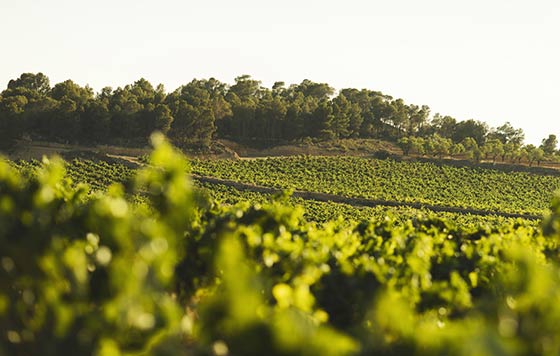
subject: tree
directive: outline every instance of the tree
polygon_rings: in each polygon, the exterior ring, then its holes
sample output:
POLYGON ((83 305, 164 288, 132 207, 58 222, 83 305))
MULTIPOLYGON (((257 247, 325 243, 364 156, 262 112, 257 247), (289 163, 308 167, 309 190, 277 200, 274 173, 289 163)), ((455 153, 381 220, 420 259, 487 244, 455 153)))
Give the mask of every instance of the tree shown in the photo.
POLYGON ((278 81, 274 83, 272 87, 272 93, 274 97, 281 96, 282 98, 285 94, 286 90, 286 85, 284 81, 278 81))
POLYGON ((0 131, 1 129, 0 138, 4 140, 3 145, 10 145, 14 140, 19 138, 26 134, 30 136, 35 135, 39 132, 37 123, 46 117, 52 117, 53 101, 47 96, 51 89, 48 77, 41 73, 23 73, 18 79, 10 80, 8 84, 8 88, 1 93, 0 98, 0 131))
POLYGON ((487 124, 471 119, 470 120, 462 121, 458 122, 453 133, 452 138, 453 142, 460 143, 468 137, 472 138, 476 141, 478 146, 482 146, 486 140, 486 136, 488 132, 488 128, 487 124))
POLYGON ((284 127, 287 111, 287 107, 284 99, 280 96, 275 96, 269 91, 266 96, 259 101, 256 113, 256 120, 259 124, 256 129, 258 128, 263 131, 260 134, 255 130, 255 134, 259 134, 260 137, 266 138, 268 140, 275 141, 283 138, 283 125, 284 127))
POLYGON ((229 92, 226 98, 231 106, 232 113, 228 127, 229 136, 231 136, 245 139, 254 137, 253 132, 256 126, 256 122, 255 120, 258 102, 258 98, 251 98, 243 99, 239 97, 234 93, 229 92))
POLYGON ((333 128, 333 122, 335 118, 332 112, 332 107, 329 100, 323 99, 318 105, 312 114, 308 129, 309 129, 310 136, 318 137, 322 139, 329 140, 336 138, 336 134, 333 128))
POLYGON ((346 98, 343 94, 340 94, 332 100, 332 114, 334 117, 330 128, 333 132, 336 138, 344 138, 349 136, 350 132, 349 128, 352 112, 352 105, 346 98))
POLYGON ((334 93, 334 89, 326 83, 316 83, 309 80, 305 78, 300 84, 295 86, 294 89, 297 92, 301 92, 304 96, 308 97, 312 97, 320 101, 323 100, 328 100, 334 93))
POLYGON ((556 151, 558 144, 558 140, 556 135, 552 134, 550 134, 547 138, 543 139, 540 148, 545 152, 543 153, 547 156, 553 156, 556 151))
POLYGON ((520 164, 522 160, 527 160, 528 154, 527 149, 524 147, 517 147, 513 152, 511 156, 512 161, 516 162, 519 164, 520 164))
POLYGON ((504 147, 503 142, 496 138, 494 138, 487 141, 482 148, 486 158, 489 156, 493 158, 492 159, 493 163, 495 163, 498 156, 502 156, 504 153, 504 147))
POLYGON ((317 103, 314 110, 308 115, 304 115, 304 131, 306 136, 313 137, 317 137, 326 140, 331 140, 337 137, 332 128, 334 117, 331 103, 328 99, 324 99, 317 103))
POLYGON ((294 95, 290 94, 291 89, 287 89, 283 99, 286 101, 286 109, 285 123, 283 129, 283 138, 289 140, 301 138, 305 135, 304 126, 306 119, 310 114, 311 109, 302 93, 298 93, 294 95))
POLYGON ((14 80, 10 80, 8 84, 8 89, 16 89, 21 88, 36 92, 41 95, 47 95, 50 90, 50 82, 49 78, 45 75, 40 72, 35 74, 33 73, 23 73, 19 78, 14 80))
POLYGON ((201 147, 205 148, 209 147, 213 133, 215 132, 214 119, 213 113, 209 106, 204 106, 196 107, 187 103, 185 100, 180 100, 172 104, 172 110, 174 119, 171 125, 169 135, 178 146, 183 147, 201 147))
POLYGON ((107 138, 110 134, 111 115, 108 108, 107 104, 108 103, 98 97, 96 100, 93 100, 88 103, 83 114, 81 124, 82 138, 88 142, 107 142, 107 138))
POLYGON ((513 142, 508 142, 503 146, 504 150, 504 151, 501 158, 503 163, 506 159, 506 157, 508 157, 513 161, 517 151, 519 151, 520 145, 517 144, 513 142))
POLYGON ((83 138, 80 128, 87 125, 82 125, 83 114, 89 101, 93 100, 94 96, 92 88, 86 87, 82 87, 69 80, 56 84, 52 89, 49 96, 56 101, 57 105, 54 110, 53 117, 47 118, 49 127, 50 138, 57 140, 61 139, 65 141, 78 141, 83 138))
POLYGON ((398 145, 401 149, 402 150, 404 155, 407 156, 412 148, 412 144, 411 140, 407 137, 402 137, 404 138, 401 138, 397 141, 398 145))
POLYGON ((452 140, 448 139, 442 137, 437 134, 435 134, 424 140, 424 146, 426 154, 434 156, 438 156, 440 159, 444 156, 449 155, 452 144, 452 140))
POLYGON ((466 137, 462 142, 463 147, 465 148, 465 152, 468 154, 469 158, 475 160, 475 162, 479 162, 481 160, 482 156, 482 152, 477 142, 474 138, 470 137, 466 137))
POLYGON ((230 87, 229 92, 236 95, 239 99, 243 101, 251 99, 257 99, 261 96, 259 94, 261 90, 261 81, 256 80, 252 79, 250 75, 242 75, 235 78, 235 84, 230 87))
POLYGON ((168 133, 171 127, 172 123, 174 119, 172 115, 171 111, 167 105, 162 104, 158 104, 156 108, 154 109, 153 114, 153 128, 158 131, 164 134, 168 133))
POLYGON ((118 88, 114 90, 110 98, 109 109, 111 116, 111 133, 114 140, 128 143, 142 138, 142 126, 140 118, 144 109, 144 105, 137 101, 142 99, 136 96, 130 85, 128 85, 123 88, 118 88))
POLYGON ((465 147, 460 143, 456 144, 452 144, 451 151, 451 155, 453 156, 457 156, 463 154, 465 151, 465 147))
POLYGON ((24 124, 23 118, 25 107, 28 103, 27 97, 21 95, 4 97, 0 94, 0 148, 8 148, 14 143, 16 139, 20 138, 23 132, 24 124))
POLYGON ((130 95, 130 100, 138 104, 136 113, 132 113, 129 118, 134 127, 135 135, 130 139, 145 141, 155 130, 166 134, 169 130, 173 118, 170 110, 165 103, 166 95, 164 87, 161 83, 155 89, 150 82, 143 78, 141 78, 126 88, 130 95))
POLYGON ((422 156, 426 154, 425 147, 425 142, 424 138, 420 137, 410 137, 409 140, 410 140, 411 150, 422 156))
MULTIPOLYGON (((233 113, 231 104, 225 99, 228 92, 228 86, 213 77, 208 79, 193 79, 187 86, 187 90, 193 91, 194 89, 206 92, 208 95, 210 102, 210 106, 214 117, 216 129, 219 135, 226 136, 234 136, 233 132, 236 128, 236 125, 232 123, 233 113)), ((181 94, 192 97, 192 95, 185 92, 181 94)), ((239 99, 239 97, 232 93, 231 95, 239 99)), ((203 105, 208 105, 205 101, 203 105)))
MULTIPOLYGON (((167 97, 167 103, 171 111, 171 115, 174 119, 168 134, 173 138, 174 142, 180 146, 187 147, 209 147, 212 137, 216 130, 211 92, 205 82, 194 80, 189 83, 181 87, 167 97)), ((235 110, 238 110, 243 104, 236 94, 232 94, 236 101, 235 110)), ((252 101, 250 99, 244 102, 247 103, 252 101)), ((251 108, 253 114, 254 116, 254 108, 251 108)))
POLYGON ((260 129, 259 124, 256 122, 257 110, 260 100, 267 91, 261 87, 261 82, 253 79, 248 75, 243 75, 235 78, 235 84, 230 87, 224 99, 230 104, 232 114, 227 122, 224 122, 225 129, 230 136, 246 139, 254 140, 260 138, 256 131, 260 129))
POLYGON ((391 129, 389 133, 389 138, 393 139, 401 137, 404 132, 404 128, 408 126, 408 113, 409 109, 402 99, 398 99, 391 102, 391 105, 393 109, 390 117, 389 122, 391 129))
POLYGON ((540 165, 540 163, 544 157, 545 153, 543 149, 537 147, 531 144, 530 144, 526 146, 525 146, 527 153, 527 157, 530 167, 535 162, 537 162, 537 165, 540 165))
POLYGON ((523 142, 525 137, 524 133, 522 129, 516 129, 507 121, 505 124, 496 128, 492 130, 488 133, 488 139, 496 139, 500 140, 503 144, 512 143, 520 146, 523 142))
POLYGON ((431 128, 433 132, 438 134, 443 137, 448 138, 452 138, 457 124, 457 120, 450 116, 443 116, 438 113, 436 113, 432 119, 430 123, 431 128))
POLYGON ((408 135, 412 135, 420 133, 423 129, 427 122, 428 117, 430 112, 430 108, 425 105, 420 106, 414 105, 409 105, 407 111, 407 120, 408 124, 407 133, 408 135))

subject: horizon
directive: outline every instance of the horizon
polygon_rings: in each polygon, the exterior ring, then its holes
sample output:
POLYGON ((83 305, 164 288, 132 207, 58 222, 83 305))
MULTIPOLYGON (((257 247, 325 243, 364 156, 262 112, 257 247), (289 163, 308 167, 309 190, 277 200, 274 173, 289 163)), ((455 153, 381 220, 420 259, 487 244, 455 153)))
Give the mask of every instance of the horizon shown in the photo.
POLYGON ((344 5, 333 2, 308 1, 299 3, 292 0, 277 4, 265 4, 252 0, 232 2, 215 0, 202 4, 186 1, 169 0, 158 3, 126 0, 113 4, 106 0, 80 5, 68 0, 59 0, 37 4, 30 0, 0 4, 0 31, 18 34, 5 39, 6 54, 0 67, 0 82, 4 84, 26 72, 41 72, 48 76, 52 85, 70 79, 82 86, 89 85, 97 92, 104 86, 118 88, 144 77, 154 85, 163 83, 168 93, 195 78, 215 78, 230 85, 238 75, 249 74, 269 89, 275 81, 283 81, 288 85, 307 79, 328 84, 337 90, 348 88, 376 90, 403 100, 408 104, 429 105, 432 114, 450 115, 460 121, 474 119, 496 127, 508 122, 525 132, 525 143, 538 145, 550 134, 560 135, 560 130, 551 124, 558 115, 555 104, 560 98, 560 68, 560 50, 556 44, 555 34, 560 33, 560 4, 551 0, 540 0, 527 4, 521 1, 500 0, 489 3, 479 0, 464 4, 450 4, 441 0, 431 0, 418 4, 411 0, 398 0, 390 3, 351 1, 344 5))

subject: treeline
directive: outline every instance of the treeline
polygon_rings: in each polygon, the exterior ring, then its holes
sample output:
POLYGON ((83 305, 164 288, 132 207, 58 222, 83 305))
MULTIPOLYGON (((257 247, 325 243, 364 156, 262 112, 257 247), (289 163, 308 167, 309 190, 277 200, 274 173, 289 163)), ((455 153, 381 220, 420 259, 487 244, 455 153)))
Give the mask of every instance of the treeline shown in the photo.
MULTIPOLYGON (((213 138, 226 138, 261 146, 271 146, 279 143, 305 139, 376 138, 397 142, 404 137, 441 137, 456 145, 483 147, 488 141, 497 140, 503 145, 512 144, 521 147, 524 139, 523 131, 512 127, 509 123, 497 128, 491 128, 485 123, 474 120, 459 121, 454 118, 437 114, 430 116, 430 107, 410 104, 377 91, 347 88, 337 92, 326 83, 317 83, 307 80, 287 86, 282 82, 277 82, 270 88, 262 87, 261 82, 246 75, 237 77, 232 85, 213 79, 193 80, 170 93, 166 92, 163 85, 154 86, 144 78, 118 89, 107 87, 96 93, 88 86, 83 87, 69 80, 51 86, 48 77, 41 73, 24 73, 18 79, 10 80, 7 89, 0 93, 0 138, 5 143, 22 137, 60 142, 79 143, 106 143, 126 145, 143 145, 154 130, 162 131, 180 147, 208 147, 213 138)), ((545 154, 556 152, 556 138, 551 135, 549 145, 541 147, 545 154)))
MULTIPOLYGON (((441 158, 446 157, 457 157, 466 158, 475 162, 479 162, 484 159, 495 163, 498 161, 516 164, 527 163, 530 167, 534 164, 540 165, 542 161, 552 162, 556 162, 560 161, 560 153, 556 148, 558 142, 555 135, 551 135, 542 141, 542 144, 538 147, 532 144, 523 145, 521 142, 507 137, 503 138, 499 138, 495 137, 500 128, 498 130, 491 132, 481 145, 473 137, 467 137, 460 142, 455 142, 450 138, 442 137, 438 133, 425 137, 404 137, 399 139, 397 143, 402 150, 404 155, 415 154, 415 155, 441 158)), ((512 127, 507 124, 501 127, 512 127)))

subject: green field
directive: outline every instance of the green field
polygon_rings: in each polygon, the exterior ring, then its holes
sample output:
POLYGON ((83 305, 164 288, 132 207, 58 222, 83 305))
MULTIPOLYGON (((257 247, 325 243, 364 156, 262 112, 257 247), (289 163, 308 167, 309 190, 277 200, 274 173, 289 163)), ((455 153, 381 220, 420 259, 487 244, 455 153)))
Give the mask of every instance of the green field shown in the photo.
MULTIPOLYGON (((497 224, 516 221, 514 218, 495 216, 482 216, 466 213, 440 212, 404 206, 389 207, 385 206, 370 207, 319 201, 294 197, 285 197, 284 203, 291 206, 301 206, 304 210, 304 215, 308 221, 323 222, 340 219, 353 221, 383 219, 386 215, 390 215, 403 222, 407 220, 425 216, 436 216, 462 225, 497 224)), ((104 190, 112 183, 127 183, 134 177, 135 170, 124 165, 97 160, 75 159, 66 162, 66 175, 75 182, 87 183, 94 190, 104 190)), ((211 168, 220 167, 231 167, 236 164, 236 170, 246 167, 240 177, 251 177, 251 171, 255 177, 236 180, 261 184, 273 180, 274 173, 270 174, 269 180, 257 180, 270 165, 270 160, 239 161, 204 161, 196 160, 192 162, 192 169, 196 173, 223 178, 231 178, 231 175, 219 174, 224 171, 211 168), (252 162, 252 165, 245 166, 246 162, 252 162)), ((221 203, 232 205, 242 202, 257 203, 269 203, 278 198, 279 194, 265 194, 249 191, 244 191, 222 184, 213 184, 195 181, 195 185, 215 200, 221 203)), ((41 165, 39 161, 21 161, 11 162, 20 171, 29 175, 41 165)), ((273 187, 280 188, 297 187, 297 180, 292 181, 278 179, 273 187)), ((316 162, 301 158, 299 162, 301 170, 310 172, 316 162), (306 162, 311 162, 308 167, 306 162)), ((412 170, 408 165, 418 165, 426 171, 435 167, 431 164, 410 163, 396 167, 412 170)), ((449 197, 445 201, 443 195, 438 202, 444 206, 453 206, 459 198, 449 197)), ((531 175, 524 173, 524 184, 530 184, 532 178, 537 181, 544 176, 531 175)), ((454 192, 456 197, 468 195, 469 186, 464 186, 454 192)), ((312 179, 311 174, 303 176, 294 170, 293 175, 303 181, 312 179)), ((282 162, 287 164, 291 161, 297 161, 297 158, 277 158, 274 163, 282 162)), ((318 191, 337 192, 333 187, 319 186, 318 191)), ((536 212, 527 210, 498 209, 494 211, 517 212, 536 212)), ((502 196, 502 201, 511 201, 520 197, 516 196, 502 196)), ((475 203, 473 207, 491 210, 489 206, 475 203)), ((367 164, 370 160, 357 158, 355 162, 367 164)), ((365 182, 354 181, 355 186, 367 186, 365 182)), ((502 181, 502 185, 514 184, 514 180, 502 181)), ((338 162, 341 158, 328 158, 329 162, 338 162)), ((513 185, 508 190, 521 190, 517 186, 513 185)), ((399 201, 411 203, 415 200, 404 199, 399 201)), ((378 166, 388 162, 376 160, 378 166)), ((392 184, 403 184, 396 179, 392 184)), ((483 172, 488 175, 499 172, 483 172)), ((556 177, 543 177, 551 180, 556 177)), ((435 201, 424 201, 435 204, 435 201)), ((449 167, 453 173, 453 169, 463 170, 449 167)), ((474 170, 471 175, 478 174, 474 170)), ((544 207, 539 213, 545 212, 544 207)), ((546 207, 549 203, 542 203, 546 207)))
POLYGON ((515 213, 543 214, 547 210, 554 191, 560 188, 560 176, 544 175, 522 172, 504 172, 497 170, 465 167, 461 168, 430 163, 414 162, 401 162, 390 160, 369 159, 353 157, 312 157, 300 156, 237 161, 225 160, 193 160, 193 173, 260 185, 316 192, 330 193, 350 197, 356 197, 403 202, 417 202, 436 205, 515 213))
MULTIPOLYGON (((341 203, 316 201, 308 199, 289 197, 281 198, 283 204, 295 207, 300 206, 304 212, 304 216, 308 221, 323 222, 340 219, 344 221, 381 220, 389 216, 401 222, 430 216, 437 217, 462 226, 477 226, 482 224, 499 225, 506 223, 512 223, 518 220, 523 220, 528 224, 538 225, 539 221, 530 221, 525 219, 504 217, 495 215, 483 216, 468 213, 436 212, 426 209, 421 209, 403 206, 390 207, 384 206, 369 207, 365 206, 358 206, 341 203)), ((205 193, 220 203, 232 205, 242 202, 265 204, 278 200, 281 195, 275 194, 264 194, 256 192, 239 190, 235 188, 221 184, 197 183, 197 186, 203 188, 205 193)))
POLYGON ((109 355, 134 354, 169 355, 559 355, 560 351, 560 199, 552 200, 558 177, 385 160, 298 157, 247 161, 192 161, 192 172, 261 185, 407 202, 420 201, 434 204, 510 212, 545 213, 550 204, 553 210, 540 221, 440 212, 402 207, 363 207, 238 190, 225 184, 193 183, 187 178, 190 165, 167 145, 161 143, 144 168, 132 169, 120 164, 91 160, 70 160, 63 169, 60 163, 39 164, 35 161, 0 162, 0 330, 0 355, 35 354, 53 355, 63 353, 109 355))

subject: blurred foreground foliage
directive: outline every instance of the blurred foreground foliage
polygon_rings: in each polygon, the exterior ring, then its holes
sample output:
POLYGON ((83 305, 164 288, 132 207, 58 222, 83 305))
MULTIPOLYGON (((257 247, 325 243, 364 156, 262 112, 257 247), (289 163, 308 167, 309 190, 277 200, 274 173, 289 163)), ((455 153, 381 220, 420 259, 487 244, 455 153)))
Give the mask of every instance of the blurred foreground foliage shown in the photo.
POLYGON ((38 173, 25 178, 6 162, 0 160, 0 355, 139 355, 343 355, 366 354, 393 355, 560 355, 560 272, 559 263, 560 197, 552 201, 552 211, 541 229, 522 221, 496 226, 459 227, 446 220, 426 216, 403 223, 393 217, 351 225, 337 220, 318 225, 304 221, 302 208, 285 207, 282 203, 221 206, 198 195, 185 174, 189 164, 159 136, 153 136, 154 149, 149 166, 137 174, 131 187, 114 184, 103 193, 92 193, 87 185, 73 185, 65 175, 62 161, 45 161, 38 173), (141 202, 129 202, 128 194, 142 194, 141 202))

